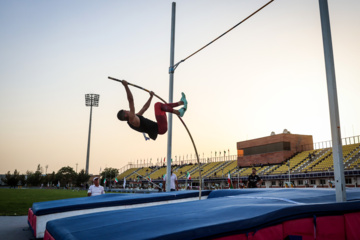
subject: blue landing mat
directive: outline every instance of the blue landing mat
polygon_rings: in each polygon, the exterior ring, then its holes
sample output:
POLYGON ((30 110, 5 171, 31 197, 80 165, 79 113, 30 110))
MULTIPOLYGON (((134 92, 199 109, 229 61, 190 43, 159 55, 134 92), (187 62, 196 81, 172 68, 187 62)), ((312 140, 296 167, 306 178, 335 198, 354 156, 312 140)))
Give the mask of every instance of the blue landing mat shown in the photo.
MULTIPOLYGON (((75 198, 59 200, 42 202, 33 203, 32 208, 33 213, 37 216, 69 211, 89 209, 95 208, 108 207, 127 205, 156 202, 174 200, 178 200, 187 198, 198 197, 200 192, 196 191, 178 191, 176 192, 162 193, 140 194, 105 194, 97 196, 91 197, 75 198)), ((211 191, 202 191, 202 196, 207 196, 211 191)))
POLYGON ((192 239, 211 238, 238 233, 244 233, 280 223, 287 220, 318 216, 329 216, 360 211, 360 190, 347 190, 348 201, 343 203, 335 203, 335 189, 324 190, 312 189, 275 189, 257 190, 224 190, 212 191, 207 200, 178 203, 142 208, 120 210, 109 212, 96 213, 50 221, 47 224, 47 231, 57 240, 94 239, 192 239))

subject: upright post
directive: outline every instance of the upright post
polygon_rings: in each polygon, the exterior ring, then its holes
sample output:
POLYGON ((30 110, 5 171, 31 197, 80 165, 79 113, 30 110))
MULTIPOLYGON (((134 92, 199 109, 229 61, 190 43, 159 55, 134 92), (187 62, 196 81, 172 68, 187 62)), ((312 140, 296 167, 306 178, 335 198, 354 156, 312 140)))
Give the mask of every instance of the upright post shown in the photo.
POLYGON ((329 107, 330 113, 331 133, 332 135, 334 171, 336 194, 336 202, 342 202, 346 201, 345 181, 342 148, 339 114, 336 83, 332 44, 330 22, 329 18, 328 1, 326 0, 319 0, 319 4, 321 21, 324 53, 326 71, 328 94, 329 107))
POLYGON ((290 160, 288 160, 288 172, 289 184, 291 184, 290 171, 290 160))
POLYGON ((238 186, 240 186, 239 181, 239 167, 237 170, 238 175, 237 188, 241 188, 238 186))
MULTIPOLYGON (((174 64, 174 58, 175 36, 175 23, 176 3, 172 1, 172 8, 171 29, 171 38, 170 53, 169 82, 169 103, 173 103, 173 86, 174 64)), ((166 191, 168 192, 170 191, 171 169, 171 164, 172 142, 172 114, 168 114, 168 133, 167 154, 167 165, 166 186, 166 191)))

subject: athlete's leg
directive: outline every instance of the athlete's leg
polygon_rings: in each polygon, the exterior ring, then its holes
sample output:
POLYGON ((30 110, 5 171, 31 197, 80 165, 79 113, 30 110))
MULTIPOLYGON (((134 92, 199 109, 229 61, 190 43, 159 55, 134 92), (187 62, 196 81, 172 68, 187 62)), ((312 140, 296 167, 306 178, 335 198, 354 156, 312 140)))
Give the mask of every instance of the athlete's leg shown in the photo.
POLYGON ((184 104, 180 101, 175 103, 170 103, 164 104, 162 105, 166 105, 172 108, 174 108, 182 105, 184 104))
POLYGON ((155 103, 154 107, 155 109, 155 116, 157 121, 158 129, 158 134, 164 134, 166 133, 168 128, 167 123, 167 119, 166 112, 169 112, 177 115, 183 117, 187 107, 187 102, 185 96, 182 92, 182 96, 181 101, 174 103, 167 104, 163 104, 159 102, 155 103), (174 109, 174 107, 180 106, 183 105, 185 106, 179 110, 174 109))
POLYGON ((187 102, 185 94, 183 92, 181 93, 182 95, 181 100, 180 100, 183 104, 186 111, 187 108, 187 102))
POLYGON ((166 112, 162 110, 162 106, 163 104, 159 102, 158 102, 154 104, 155 112, 155 116, 157 121, 158 129, 158 134, 165 134, 167 131, 167 119, 166 112))
POLYGON ((167 112, 173 113, 182 117, 187 109, 187 102, 186 97, 184 93, 182 93, 182 96, 180 101, 175 103, 162 104, 161 106, 161 110, 167 112), (180 106, 183 105, 185 106, 179 110, 176 110, 172 108, 180 106))
POLYGON ((160 107, 163 112, 168 112, 173 113, 177 115, 179 115, 179 111, 175 109, 174 110, 172 106, 171 108, 172 105, 179 106, 181 106, 177 104, 179 103, 165 104, 160 103, 161 105, 161 107, 160 107))
POLYGON ((187 108, 187 102, 186 97, 184 93, 182 93, 182 97, 180 101, 183 103, 184 107, 182 107, 179 111, 180 118, 181 117, 183 117, 185 112, 186 112, 187 108))

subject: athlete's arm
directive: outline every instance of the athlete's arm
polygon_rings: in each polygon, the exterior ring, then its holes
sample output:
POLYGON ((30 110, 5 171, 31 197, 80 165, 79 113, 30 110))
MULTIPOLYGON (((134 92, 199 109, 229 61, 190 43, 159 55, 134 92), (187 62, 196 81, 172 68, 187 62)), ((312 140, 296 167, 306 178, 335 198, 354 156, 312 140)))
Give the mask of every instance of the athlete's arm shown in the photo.
POLYGON ((138 115, 142 116, 149 107, 151 103, 154 93, 151 91, 150 93, 150 97, 143 107, 137 114, 138 115))
POLYGON ((90 185, 87 196, 91 196, 92 192, 91 189, 92 189, 90 185))
POLYGON ((136 114, 135 113, 134 101, 133 96, 128 86, 128 83, 124 80, 123 79, 122 83, 126 91, 129 104, 130 111, 132 114, 136 114))
POLYGON ((128 86, 128 83, 124 80, 123 79, 122 83, 125 88, 126 91, 129 104, 129 110, 130 108, 129 115, 129 123, 136 127, 140 126, 140 119, 136 116, 135 112, 134 101, 133 96, 128 86))

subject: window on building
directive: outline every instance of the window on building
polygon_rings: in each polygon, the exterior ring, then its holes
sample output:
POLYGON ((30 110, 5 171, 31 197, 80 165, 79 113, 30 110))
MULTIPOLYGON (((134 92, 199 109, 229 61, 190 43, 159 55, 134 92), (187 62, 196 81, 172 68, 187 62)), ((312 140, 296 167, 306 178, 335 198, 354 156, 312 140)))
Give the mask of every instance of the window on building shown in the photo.
POLYGON ((276 185, 276 181, 272 181, 271 184, 272 185, 276 185))
POLYGON ((325 180, 324 179, 320 179, 320 184, 325 184, 325 180))
POLYGON ((298 185, 303 185, 303 180, 298 180, 298 185))
POLYGON ((251 155, 268 153, 273 152, 285 151, 289 151, 291 150, 291 146, 290 142, 279 142, 277 143, 272 143, 259 146, 250 147, 242 149, 238 149, 238 155, 241 156, 247 156, 251 155))
POLYGON ((316 183, 316 180, 310 180, 310 184, 313 185, 317 184, 316 183))

